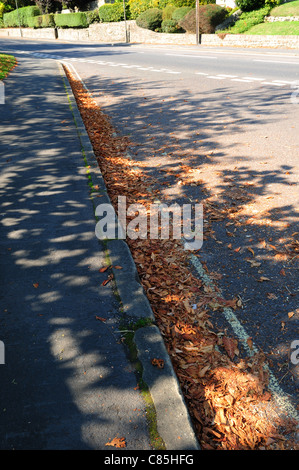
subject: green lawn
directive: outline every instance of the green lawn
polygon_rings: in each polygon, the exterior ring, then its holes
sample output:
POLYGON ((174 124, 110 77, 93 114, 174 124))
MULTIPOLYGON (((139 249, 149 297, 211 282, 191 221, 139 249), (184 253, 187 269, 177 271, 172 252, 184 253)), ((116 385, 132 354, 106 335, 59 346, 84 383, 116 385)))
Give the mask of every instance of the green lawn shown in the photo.
POLYGON ((0 80, 2 80, 7 76, 10 71, 16 64, 17 63, 16 58, 10 55, 2 54, 0 54, 0 80))
POLYGON ((254 26, 248 30, 245 34, 258 35, 299 35, 299 21, 297 22, 284 22, 266 23, 262 23, 254 26))
POLYGON ((289 2, 278 6, 273 8, 270 13, 271 16, 299 16, 299 0, 294 0, 296 1, 289 2))

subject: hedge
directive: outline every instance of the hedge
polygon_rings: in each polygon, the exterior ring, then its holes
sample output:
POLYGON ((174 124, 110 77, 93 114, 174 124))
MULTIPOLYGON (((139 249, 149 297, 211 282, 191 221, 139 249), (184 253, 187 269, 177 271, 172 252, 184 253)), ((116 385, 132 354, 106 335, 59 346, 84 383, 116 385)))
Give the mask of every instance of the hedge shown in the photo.
POLYGON ((29 18, 40 15, 41 13, 40 9, 36 6, 26 6, 28 7, 23 7, 8 13, 3 14, 4 27, 19 27, 17 26, 25 27, 29 27, 28 22, 29 18))
POLYGON ((38 16, 36 16, 28 18, 28 26, 32 28, 51 28, 55 27, 54 14, 52 13, 50 14, 46 14, 38 16))
POLYGON ((119 3, 115 3, 111 4, 105 4, 98 8, 98 14, 100 21, 105 23, 108 22, 118 22, 124 20, 124 13, 123 4, 119 3))
POLYGON ((54 16, 55 25, 58 27, 63 28, 84 28, 88 27, 88 21, 85 12, 78 12, 74 13, 56 14, 54 16))

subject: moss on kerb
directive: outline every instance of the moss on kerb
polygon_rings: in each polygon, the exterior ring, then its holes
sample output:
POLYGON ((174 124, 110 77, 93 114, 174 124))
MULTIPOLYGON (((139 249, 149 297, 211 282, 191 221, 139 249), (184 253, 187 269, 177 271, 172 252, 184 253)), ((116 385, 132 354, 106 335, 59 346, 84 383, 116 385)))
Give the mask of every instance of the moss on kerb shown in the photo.
POLYGON ((127 348, 129 358, 134 367, 141 396, 145 404, 146 414, 149 432, 151 446, 156 450, 166 450, 165 444, 157 429, 156 409, 148 387, 146 383, 143 379, 143 368, 141 363, 138 358, 137 348, 134 340, 135 332, 141 328, 153 325, 152 319, 144 318, 134 322, 127 323, 125 318, 120 328, 123 335, 123 341, 127 348))

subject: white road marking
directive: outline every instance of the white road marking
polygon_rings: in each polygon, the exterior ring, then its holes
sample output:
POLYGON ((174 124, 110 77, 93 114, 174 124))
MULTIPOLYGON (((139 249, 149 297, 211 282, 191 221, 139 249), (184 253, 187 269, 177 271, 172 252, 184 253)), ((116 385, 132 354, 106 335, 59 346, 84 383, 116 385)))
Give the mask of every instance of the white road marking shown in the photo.
POLYGON ((241 77, 246 80, 259 81, 263 81, 266 79, 262 78, 247 77, 241 77))
POLYGON ((235 79, 232 79, 232 81, 245 82, 249 83, 251 80, 241 79, 237 78, 233 78, 235 79))
POLYGON ((289 64, 298 66, 298 63, 294 62, 282 61, 264 60, 260 59, 256 59, 252 61, 257 62, 272 63, 289 64))
POLYGON ((286 86, 284 85, 286 84, 282 83, 269 82, 266 81, 261 83, 264 85, 264 84, 267 85, 282 86, 286 86))
MULTIPOLYGON (((269 368, 266 364, 265 367, 269 375, 269 387, 277 404, 288 416, 294 418, 299 424, 299 416, 288 396, 281 388, 279 384, 269 368)), ((248 340, 251 339, 233 311, 229 308, 224 308, 223 313, 226 320, 230 325, 239 341, 243 344, 245 350, 249 357, 252 356, 258 352, 258 348, 253 344, 251 349, 250 349, 248 340)), ((215 290, 215 287, 212 281, 205 271, 201 263, 195 255, 191 255, 191 261, 204 284, 215 290)))

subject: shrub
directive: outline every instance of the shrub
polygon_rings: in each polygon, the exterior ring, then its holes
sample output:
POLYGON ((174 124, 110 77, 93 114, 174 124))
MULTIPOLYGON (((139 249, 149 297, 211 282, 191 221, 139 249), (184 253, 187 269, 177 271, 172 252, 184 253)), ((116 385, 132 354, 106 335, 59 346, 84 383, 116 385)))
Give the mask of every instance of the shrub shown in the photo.
POLYGON ((191 10, 192 10, 192 7, 188 6, 182 6, 184 7, 179 7, 174 11, 172 15, 172 19, 178 22, 191 10))
POLYGON ((230 33, 237 34, 241 34, 245 32, 251 28, 252 27, 256 25, 264 22, 264 17, 268 15, 269 12, 271 7, 270 6, 266 6, 266 7, 250 12, 245 12, 240 15, 239 19, 235 24, 235 25, 227 31, 230 33))
POLYGON ((162 13, 162 20, 171 20, 173 12, 178 8, 171 4, 169 4, 165 7, 163 8, 162 13))
POLYGON ((51 28, 55 27, 54 14, 52 13, 50 14, 46 14, 29 18, 28 19, 28 26, 32 28, 51 28))
POLYGON ((36 6, 26 6, 28 7, 23 7, 8 13, 4 13, 3 18, 5 28, 6 27, 18 27, 20 23, 21 28, 22 27, 28 27, 28 18, 40 15, 40 9, 36 6))
POLYGON ((3 16, 5 9, 5 4, 2 2, 0 2, 0 19, 4 18, 3 17, 3 16))
MULTIPOLYGON (((222 22, 225 18, 227 14, 226 10, 218 5, 214 4, 209 4, 205 5, 199 5, 199 34, 210 34, 215 32, 216 26, 222 22)), ((179 21, 179 25, 186 31, 189 33, 196 33, 196 10, 192 9, 183 19, 179 21)))
POLYGON ((183 33, 184 31, 177 23, 175 20, 169 19, 165 19, 167 20, 163 20, 161 26, 162 32, 169 33, 183 33))
POLYGON ((124 17, 123 5, 119 3, 116 3, 112 4, 105 4, 101 6, 98 10, 99 17, 100 21, 105 23, 110 22, 116 22, 121 21, 125 18, 124 17))
POLYGON ((181 7, 188 6, 192 8, 196 8, 195 7, 196 0, 172 0, 173 5, 179 8, 181 7))
POLYGON ((64 28, 69 28, 67 27, 74 28, 87 27, 88 25, 87 18, 85 12, 77 12, 75 13, 55 14, 54 17, 55 24, 57 27, 64 28))
POLYGON ((99 16, 98 9, 94 10, 88 11, 85 12, 87 19, 88 25, 95 23, 100 22, 99 16))
MULTIPOLYGON (((160 7, 161 0, 129 0, 128 4, 129 6, 130 15, 131 19, 137 19, 138 16, 143 12, 149 9, 156 8, 160 7)), ((163 4, 162 8, 167 5, 163 4)))
POLYGON ((161 10, 157 8, 152 8, 145 11, 138 16, 136 20, 136 24, 140 27, 154 31, 156 31, 160 29, 162 21, 162 10, 161 10))
POLYGON ((242 11, 243 12, 248 12, 259 9, 264 6, 265 2, 265 0, 236 0, 236 4, 242 11))

